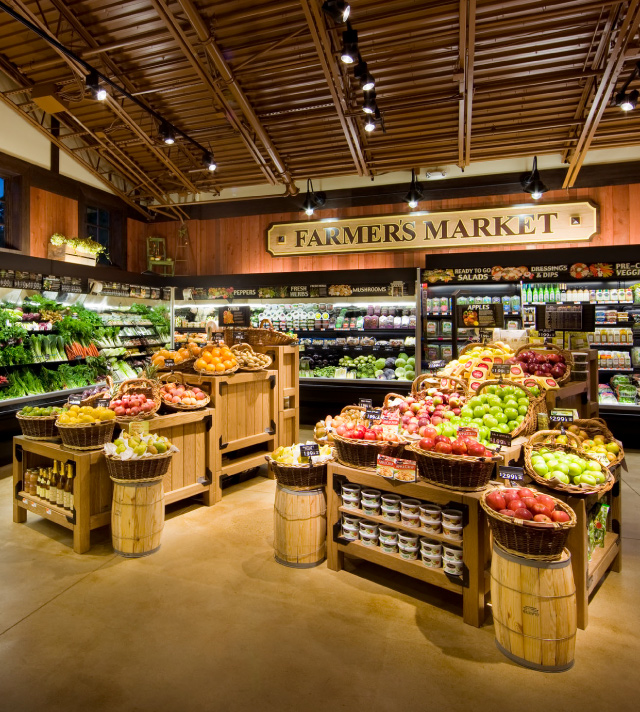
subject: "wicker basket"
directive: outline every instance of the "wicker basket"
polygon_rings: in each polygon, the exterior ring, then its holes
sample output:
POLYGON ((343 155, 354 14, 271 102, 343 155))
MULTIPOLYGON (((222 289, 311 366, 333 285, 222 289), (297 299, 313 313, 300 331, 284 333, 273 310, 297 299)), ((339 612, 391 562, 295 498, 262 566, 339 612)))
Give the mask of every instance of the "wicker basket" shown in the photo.
POLYGON ((234 337, 235 332, 238 331, 245 335, 245 342, 254 347, 289 345, 297 341, 297 337, 294 338, 282 332, 274 330, 271 322, 267 319, 263 319, 260 323, 260 328, 252 327, 225 328, 224 333, 225 343, 230 347, 236 344, 234 337), (270 328, 263 328, 263 324, 268 324, 270 328))
POLYGON ((51 441, 59 440, 59 433, 56 426, 57 415, 48 416, 28 417, 17 414, 16 417, 20 425, 23 436, 32 440, 51 441))
POLYGON ((501 351, 507 356, 511 357, 512 355, 511 351, 506 349, 504 346, 495 342, 489 342, 485 344, 478 342, 472 342, 467 344, 462 348, 458 351, 458 359, 468 351, 470 351, 474 348, 481 346, 488 349, 496 349, 501 351))
MULTIPOLYGON (((590 439, 597 435, 602 435, 605 439, 605 443, 613 442, 617 443, 621 450, 614 460, 608 463, 608 468, 615 468, 624 458, 624 451, 621 443, 616 439, 605 421, 600 418, 592 418, 590 419, 576 419, 570 425, 576 425, 587 433, 590 439)), ((560 430, 563 424, 559 423, 553 426, 555 430, 560 430)))
MULTIPOLYGON (((161 404, 164 409, 174 412, 185 412, 199 410, 206 407, 210 402, 210 396, 205 393, 205 398, 199 401, 197 405, 188 405, 180 403, 170 403, 165 400, 162 394, 163 393, 161 389, 159 389, 159 393, 161 400, 161 404)), ((167 383, 169 382, 183 384, 187 389, 191 387, 184 383, 185 381, 183 373, 165 373, 160 376, 158 380, 163 383, 167 383)))
POLYGON ((114 384, 113 379, 107 375, 105 379, 105 388, 108 389, 108 394, 106 397, 104 391, 94 394, 81 401, 80 406, 95 406, 99 400, 109 399, 110 400, 112 396, 114 384))
POLYGON ((558 435, 558 430, 542 430, 532 435, 524 448, 524 460, 526 472, 532 479, 548 488, 567 494, 577 494, 584 495, 594 493, 603 493, 609 491, 615 485, 615 478, 607 467, 599 463, 604 470, 607 478, 605 482, 596 486, 567 484, 555 479, 547 479, 537 474, 533 468, 531 460, 534 453, 543 447, 551 451, 574 452, 584 459, 590 459, 598 463, 598 460, 580 448, 580 440, 570 431, 565 432, 569 439, 574 441, 574 445, 568 445, 552 442, 545 443, 544 440, 558 435))
POLYGON ((524 391, 529 399, 529 407, 523 421, 511 434, 513 438, 530 435, 535 432, 538 426, 538 412, 547 412, 546 397, 544 393, 537 397, 533 395, 527 387, 517 382, 505 379, 503 380, 490 380, 483 382, 477 390, 476 395, 480 394, 482 390, 492 385, 509 385, 519 388, 524 391))
MULTIPOLYGON (((256 355, 251 345, 247 343, 243 343, 241 344, 237 344, 231 347, 231 351, 236 355, 236 358, 241 357, 246 353, 256 355)), ((269 361, 265 365, 257 367, 239 366, 239 371, 250 372, 256 372, 269 369, 273 361, 271 357, 266 354, 260 354, 269 361)))
POLYGON ((497 456, 491 457, 481 457, 454 455, 422 450, 415 443, 407 448, 413 453, 418 465, 418 472, 421 478, 428 482, 448 489, 466 491, 479 491, 484 489, 488 484, 495 470, 496 464, 502 462, 502 458, 497 456))
POLYGON ((427 388, 434 387, 449 394, 454 392, 464 396, 468 396, 469 392, 467 384, 462 380, 456 377, 443 374, 438 374, 434 375, 428 374, 422 374, 413 381, 412 385, 411 394, 417 398, 425 397, 427 388))
MULTIPOLYGON (((480 503, 487 516, 490 528, 496 543, 504 550, 515 555, 528 559, 550 561, 557 560, 561 556, 566 544, 571 528, 576 525, 576 516, 573 510, 561 500, 553 498, 556 503, 556 507, 566 512, 571 518, 569 522, 553 524, 519 520, 499 513, 487 505, 486 498, 493 489, 489 489, 481 494, 480 503)), ((494 489, 508 489, 502 487, 494 489)))
POLYGON ((116 421, 114 420, 93 423, 65 424, 56 424, 62 441, 62 445, 71 449, 78 450, 91 450, 100 448, 112 440, 116 421))
POLYGON ((345 438, 334 432, 334 455, 342 464, 353 467, 367 469, 375 469, 377 465, 377 459, 378 455, 386 455, 392 457, 401 457, 406 445, 405 442, 372 441, 349 439, 345 438))
POLYGON ((559 348, 551 344, 542 344, 536 345, 528 344, 518 348, 515 354, 516 359, 522 351, 545 351, 554 352, 565 357, 566 372, 561 378, 555 379, 558 385, 562 385, 566 383, 570 380, 571 372, 573 365, 573 358, 570 352, 559 348))
POLYGON ((174 367, 158 369, 159 372, 191 372, 196 359, 195 357, 190 357, 185 359, 178 364, 174 364, 174 367))
POLYGON ((239 370, 238 364, 235 366, 222 372, 201 370, 197 369, 194 366, 193 371, 197 374, 204 376, 227 376, 231 375, 239 370))
POLYGON ((137 459, 123 460, 115 456, 109 455, 105 455, 107 470, 110 477, 115 479, 132 481, 139 480, 150 480, 159 478, 165 475, 168 471, 173 453, 165 453, 137 459))
POLYGON ((120 416, 116 419, 118 423, 126 423, 153 418, 160 407, 161 401, 157 382, 144 378, 138 378, 123 381, 120 385, 116 394, 115 398, 118 399, 125 395, 142 394, 154 401, 154 407, 152 410, 137 414, 136 416, 120 416))
POLYGON ((327 463, 313 465, 311 464, 287 465, 277 462, 268 455, 265 458, 275 476, 278 483, 284 486, 290 487, 311 488, 317 488, 325 485, 327 477, 327 463))

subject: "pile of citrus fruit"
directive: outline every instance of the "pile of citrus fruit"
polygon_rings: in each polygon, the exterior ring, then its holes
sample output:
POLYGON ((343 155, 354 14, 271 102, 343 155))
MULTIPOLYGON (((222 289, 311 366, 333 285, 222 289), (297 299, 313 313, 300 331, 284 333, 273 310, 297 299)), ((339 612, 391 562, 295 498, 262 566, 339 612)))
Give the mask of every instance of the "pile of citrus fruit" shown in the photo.
POLYGON ((198 358, 201 354, 201 349, 196 343, 191 343, 186 346, 180 348, 174 351, 162 349, 155 353, 152 359, 152 363, 158 370, 162 370, 166 368, 165 361, 171 358, 176 366, 184 362, 194 358, 198 358))
POLYGON ((237 361, 231 350, 225 345, 208 344, 202 348, 199 358, 197 358, 194 364, 194 370, 208 374, 222 374, 237 368, 237 361))
POLYGON ((71 405, 70 407, 64 409, 57 419, 56 424, 65 425, 70 425, 90 423, 95 423, 108 420, 114 420, 116 416, 115 412, 106 407, 99 407, 71 405))

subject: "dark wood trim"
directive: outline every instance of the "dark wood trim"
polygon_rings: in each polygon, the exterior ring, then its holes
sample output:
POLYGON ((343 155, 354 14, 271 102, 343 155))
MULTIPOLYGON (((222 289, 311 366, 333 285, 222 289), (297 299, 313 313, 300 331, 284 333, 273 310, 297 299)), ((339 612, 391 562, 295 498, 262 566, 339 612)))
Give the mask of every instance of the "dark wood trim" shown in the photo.
POLYGON ((15 171, 14 167, 5 167, 0 162, 0 172, 6 181, 7 199, 5 203, 8 243, 15 245, 15 248, 3 248, 2 252, 25 254, 29 254, 30 242, 30 201, 29 190, 30 182, 28 176, 15 171))
MULTIPOLYGON (((439 200, 485 196, 520 194, 526 197, 521 184, 522 173, 513 173, 438 180, 421 179, 425 200, 439 200)), ((294 197, 275 196, 188 206, 182 206, 192 219, 215 219, 287 212, 300 212, 304 194, 294 197)), ((326 191, 327 198, 325 208, 348 208, 403 203, 408 189, 408 183, 387 185, 374 185, 367 187, 326 191)), ((581 170, 575 188, 585 188, 640 183, 640 161, 622 163, 584 166, 581 170)), ((566 172, 565 168, 541 171, 542 178, 550 190, 561 190, 566 172)), ((168 222, 169 218, 160 215, 155 222, 168 222)))

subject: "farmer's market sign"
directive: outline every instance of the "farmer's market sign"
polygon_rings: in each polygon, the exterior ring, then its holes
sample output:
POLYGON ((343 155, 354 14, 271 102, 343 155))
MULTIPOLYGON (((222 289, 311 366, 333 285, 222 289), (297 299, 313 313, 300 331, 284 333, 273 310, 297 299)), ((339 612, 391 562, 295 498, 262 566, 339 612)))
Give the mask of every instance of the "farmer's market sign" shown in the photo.
POLYGON ((424 250, 447 248, 461 248, 488 245, 505 245, 533 243, 589 241, 598 231, 598 208, 590 202, 517 206, 425 213, 272 224, 267 230, 267 249, 274 256, 282 256, 417 249, 424 250))

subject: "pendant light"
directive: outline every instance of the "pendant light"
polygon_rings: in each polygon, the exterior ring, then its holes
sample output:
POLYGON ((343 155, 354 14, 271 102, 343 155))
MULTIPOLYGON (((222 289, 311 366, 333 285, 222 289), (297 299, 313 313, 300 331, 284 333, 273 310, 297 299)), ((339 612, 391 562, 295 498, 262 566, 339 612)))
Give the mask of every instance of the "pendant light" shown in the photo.
POLYGON ((173 128, 167 121, 163 121, 160 125, 159 133, 160 137, 166 145, 171 145, 175 143, 175 133, 173 128))
POLYGON ((359 81, 362 90, 368 92, 373 90, 375 86, 375 78, 369 73, 367 63, 363 61, 360 56, 359 61, 354 70, 354 75, 359 81))
POLYGON ((351 24, 347 20, 347 30, 343 32, 343 45, 341 53, 341 61, 346 64, 350 64, 355 63, 358 58, 358 32, 352 28, 351 24))
POLYGON ((417 208, 419 203, 423 198, 423 192, 421 184, 417 180, 414 169, 412 169, 412 177, 409 191, 405 198, 405 200, 411 209, 417 208))
POLYGON ((522 185, 524 192, 529 193, 534 200, 540 199, 544 193, 548 192, 548 187, 543 182, 540 177, 537 167, 537 157, 534 157, 533 164, 533 168, 531 174, 523 176, 522 185))
POLYGON ((107 91, 100 84, 98 73, 93 69, 86 78, 86 85, 91 92, 93 99, 99 101, 104 101, 107 97, 107 91))
POLYGON ((376 95, 375 90, 365 92, 363 105, 363 111, 368 114, 375 114, 377 106, 376 101, 376 95))
POLYGON ((347 22, 350 15, 350 11, 351 9, 349 4, 343 0, 326 0, 323 4, 322 8, 324 12, 332 18, 334 22, 341 24, 347 22))
POLYGON ((323 207, 326 201, 326 194, 323 192, 316 193, 313 188, 311 179, 307 179, 307 192, 302 207, 304 211, 308 216, 313 216, 315 208, 319 208, 323 207))
POLYGON ((213 172, 217 169, 217 165, 211 152, 206 152, 203 156, 203 163, 209 171, 213 172))

